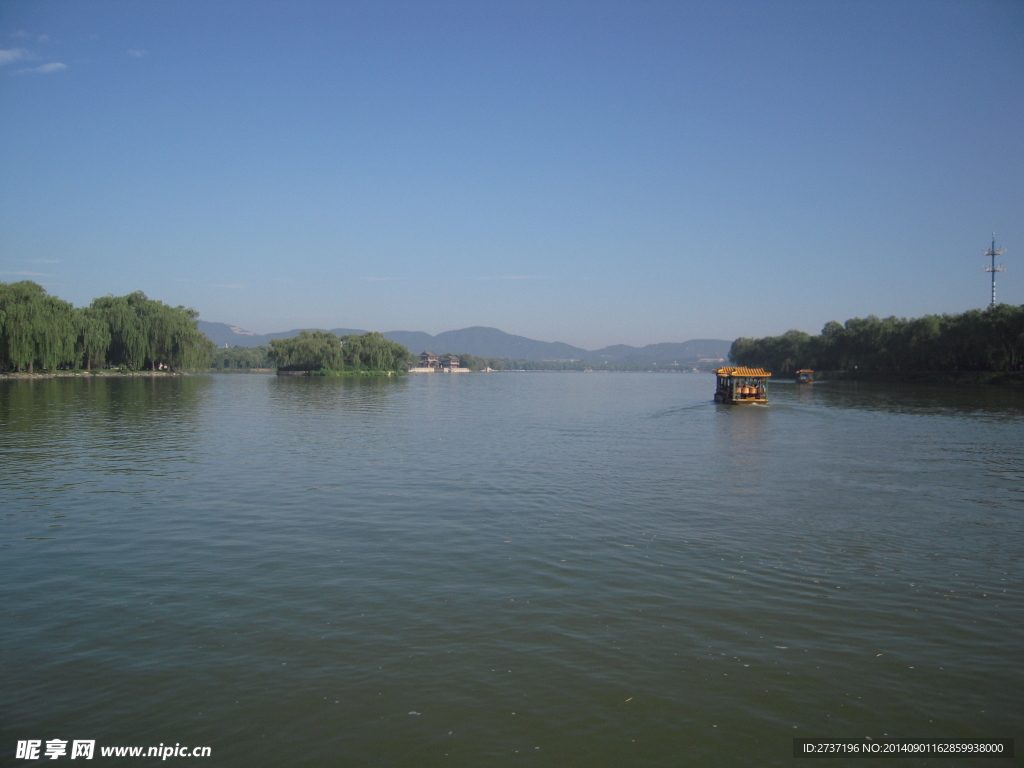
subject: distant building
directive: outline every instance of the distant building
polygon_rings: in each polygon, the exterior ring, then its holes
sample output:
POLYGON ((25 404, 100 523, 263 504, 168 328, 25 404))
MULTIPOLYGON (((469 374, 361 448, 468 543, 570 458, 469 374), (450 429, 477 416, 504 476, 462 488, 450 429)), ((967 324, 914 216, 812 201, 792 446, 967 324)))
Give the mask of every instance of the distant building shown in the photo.
POLYGON ((418 366, 409 369, 409 373, 431 373, 438 372, 455 373, 470 372, 469 368, 461 367, 461 360, 455 355, 447 354, 440 358, 432 352, 425 351, 419 355, 418 366))

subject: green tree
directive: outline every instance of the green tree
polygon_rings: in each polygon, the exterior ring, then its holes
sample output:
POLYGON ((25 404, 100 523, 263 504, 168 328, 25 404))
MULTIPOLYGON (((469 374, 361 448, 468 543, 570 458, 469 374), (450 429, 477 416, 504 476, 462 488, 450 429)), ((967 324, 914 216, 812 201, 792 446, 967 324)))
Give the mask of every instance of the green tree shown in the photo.
POLYGON ((181 306, 174 307, 149 299, 141 291, 119 297, 109 296, 93 300, 91 308, 101 316, 109 327, 111 338, 107 354, 108 364, 138 370, 148 367, 152 370, 163 368, 174 370, 204 368, 208 366, 215 348, 212 342, 197 329, 198 312, 181 306))
POLYGON ((268 368, 272 366, 269 356, 270 346, 263 345, 254 347, 246 347, 238 346, 216 350, 211 361, 211 368, 218 370, 242 370, 268 368))
POLYGON ((75 323, 72 305, 48 294, 41 286, 31 281, 22 281, 15 283, 0 283, 0 312, 3 316, 2 328, 0 328, 0 369, 33 372, 37 366, 48 371, 75 365, 75 323))
POLYGON ((126 296, 116 297, 111 295, 95 299, 90 307, 102 316, 110 329, 111 337, 107 359, 110 364, 116 366, 124 366, 130 369, 141 369, 149 355, 149 339, 139 307, 147 299, 141 291, 126 296))
POLYGON ((75 320, 77 332, 76 355, 82 362, 84 368, 90 371, 95 363, 100 367, 104 366, 106 353, 111 341, 111 335, 110 328, 102 316, 96 309, 90 307, 75 309, 75 320))
POLYGON ((372 332, 361 335, 347 335, 340 337, 328 332, 303 330, 293 338, 271 340, 268 358, 281 370, 294 370, 313 371, 320 370, 343 371, 400 371, 406 369, 411 356, 404 346, 386 339, 379 333, 372 332))
POLYGON ((813 337, 792 330, 780 337, 738 338, 730 349, 730 359, 740 365, 765 368, 780 373, 788 373, 801 367, 829 370, 902 373, 910 371, 935 372, 985 371, 998 372, 1021 370, 1024 365, 1024 308, 1003 304, 984 310, 973 310, 957 315, 931 315, 910 320, 894 317, 882 319, 875 316, 851 319, 842 325, 833 321, 824 326, 820 335, 813 337))
POLYGON ((295 337, 271 340, 269 357, 280 370, 319 370, 324 369, 339 370, 344 367, 341 340, 335 334, 322 331, 311 331, 303 330, 295 337))
POLYGON ((121 297, 110 296, 96 299, 88 309, 76 309, 69 303, 48 295, 42 287, 30 280, 16 283, 0 283, 0 370, 50 370, 107 363, 138 369, 143 367, 176 369, 206 367, 214 347, 207 337, 198 330, 196 311, 182 307, 173 307, 148 299, 141 291, 121 297))

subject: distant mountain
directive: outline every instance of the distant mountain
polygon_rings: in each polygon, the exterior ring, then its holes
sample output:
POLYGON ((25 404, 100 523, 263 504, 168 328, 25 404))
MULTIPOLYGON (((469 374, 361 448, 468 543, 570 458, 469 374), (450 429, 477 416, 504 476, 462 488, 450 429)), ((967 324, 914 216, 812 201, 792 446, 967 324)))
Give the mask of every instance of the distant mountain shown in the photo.
MULTIPOLYGON (((198 322, 199 330, 206 334, 218 347, 233 346, 253 347, 268 344, 271 339, 278 338, 288 338, 298 335, 301 329, 295 329, 288 331, 260 335, 229 324, 199 320, 198 322)), ((354 329, 334 329, 331 331, 339 335, 350 334, 362 334, 367 331, 354 329)), ((323 329, 311 328, 307 330, 321 330, 323 329)))
POLYGON ((423 351, 433 351, 439 354, 446 352, 451 352, 454 350, 442 349, 433 349, 436 344, 436 337, 424 332, 406 331, 393 331, 384 333, 386 338, 406 346, 412 352, 417 354, 423 351))
MULTIPOLYGON (((405 331, 390 331, 383 334, 386 338, 404 345, 415 354, 424 351, 462 353, 478 356, 536 361, 549 360, 577 360, 616 363, 692 363, 700 359, 726 359, 732 341, 711 339, 692 340, 687 342, 654 344, 639 348, 626 345, 615 345, 594 351, 590 351, 559 342, 544 342, 506 333, 498 329, 486 327, 472 327, 441 333, 435 336, 423 332, 405 331)), ((199 320, 199 327, 218 347, 231 346, 255 346, 267 344, 272 338, 288 338, 299 334, 299 329, 283 332, 259 335, 232 325, 199 320)), ((338 335, 366 333, 362 330, 337 328, 330 331, 338 335)))
MULTIPOLYGON (((558 342, 544 342, 506 333, 498 329, 485 327, 472 327, 465 329, 445 332, 433 337, 427 349, 440 353, 448 352, 465 353, 482 357, 494 357, 527 360, 553 360, 582 359, 591 353, 586 350, 558 342)), ((397 335, 385 334, 389 338, 398 340, 397 335)))

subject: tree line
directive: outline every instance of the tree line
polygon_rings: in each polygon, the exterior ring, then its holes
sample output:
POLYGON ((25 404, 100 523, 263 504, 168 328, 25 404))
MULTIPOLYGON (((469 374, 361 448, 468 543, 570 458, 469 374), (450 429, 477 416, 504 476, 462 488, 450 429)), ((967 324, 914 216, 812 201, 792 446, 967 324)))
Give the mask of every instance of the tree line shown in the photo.
POLYGON ((272 368, 274 365, 269 356, 270 346, 266 345, 251 347, 238 346, 227 348, 217 348, 211 358, 211 370, 248 370, 272 368))
POLYGON ((973 310, 958 314, 930 315, 912 319, 892 317, 880 319, 874 315, 847 320, 844 325, 834 321, 826 324, 817 337, 792 329, 781 336, 758 338, 738 338, 731 346, 729 357, 736 365, 761 368, 784 374, 803 368, 819 370, 892 373, 927 372, 1005 372, 1024 369, 1024 306, 1001 304, 985 310, 973 310))
POLYGON ((405 346, 389 340, 379 333, 371 332, 362 335, 350 334, 339 337, 332 332, 303 330, 295 337, 271 340, 267 358, 280 370, 305 371, 369 372, 389 371, 404 372, 409 366, 411 355, 405 346))
POLYGON ((545 361, 529 360, 520 360, 508 358, 478 357, 468 354, 458 354, 461 366, 474 371, 481 371, 489 368, 494 371, 580 371, 629 372, 689 372, 695 369, 709 371, 721 364, 686 362, 680 364, 674 364, 639 362, 614 363, 598 361, 574 360, 549 360, 545 361))
POLYGON ((88 307, 75 308, 72 304, 50 295, 39 285, 30 280, 11 283, 0 283, 0 371, 46 371, 121 367, 132 370, 182 370, 208 367, 215 346, 198 328, 196 311, 182 306, 174 307, 150 299, 141 291, 118 297, 108 296, 95 299, 88 307))
MULTIPOLYGON (((256 370, 277 367, 283 370, 338 370, 330 367, 340 365, 336 349, 344 337, 337 337, 337 344, 329 339, 318 341, 315 335, 324 331, 310 332, 308 341, 283 350, 280 359, 271 355, 271 346, 216 348, 211 360, 211 369, 224 371, 237 370, 256 370)), ((466 353, 453 355, 459 359, 461 367, 477 372, 489 369, 496 371, 512 370, 551 371, 688 371, 695 367, 691 364, 679 366, 644 363, 610 363, 575 361, 536 361, 476 356, 466 353)), ((374 370, 372 356, 356 364, 348 363, 341 357, 342 370, 374 370)), ((409 356, 406 361, 391 368, 386 367, 379 370, 401 370, 413 361, 414 356, 409 356)), ((350 354, 355 358, 357 346, 349 346, 350 354)), ((288 340, 278 340, 277 347, 288 347, 283 342, 288 340)), ((453 353, 446 353, 438 357, 443 359, 453 353)), ((362 339, 359 335, 344 338, 362 339)), ((363 340, 359 343, 365 347, 367 342, 363 340)), ((708 364, 701 364, 702 368, 708 368, 708 364)))

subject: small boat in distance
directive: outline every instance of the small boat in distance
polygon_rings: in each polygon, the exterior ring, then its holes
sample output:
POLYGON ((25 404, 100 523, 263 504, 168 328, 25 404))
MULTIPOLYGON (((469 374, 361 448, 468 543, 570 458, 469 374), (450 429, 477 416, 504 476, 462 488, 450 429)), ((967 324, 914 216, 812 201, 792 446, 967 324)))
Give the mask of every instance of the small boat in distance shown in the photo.
POLYGON ((795 382, 798 384, 812 384, 814 380, 813 377, 814 371, 811 369, 800 369, 795 372, 795 382))
POLYGON ((716 370, 717 386, 714 397, 715 403, 730 404, 756 404, 767 405, 767 380, 772 374, 760 368, 730 367, 724 367, 716 370))

